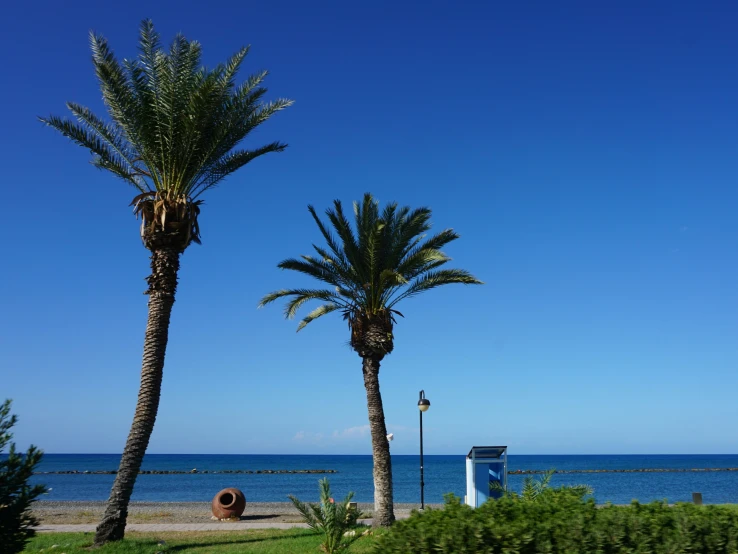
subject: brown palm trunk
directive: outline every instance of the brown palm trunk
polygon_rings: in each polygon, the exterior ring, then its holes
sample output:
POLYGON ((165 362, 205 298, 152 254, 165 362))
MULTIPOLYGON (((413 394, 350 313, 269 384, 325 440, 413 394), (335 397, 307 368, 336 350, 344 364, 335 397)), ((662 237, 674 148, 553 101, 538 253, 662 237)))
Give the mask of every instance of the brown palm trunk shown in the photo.
POLYGON ((101 545, 107 542, 121 540, 124 536, 130 498, 153 430, 159 403, 168 335, 169 322, 176 291, 180 251, 173 249, 160 249, 152 251, 151 262, 152 273, 147 279, 149 285, 148 320, 145 336, 140 388, 134 418, 104 515, 96 530, 95 545, 101 545))
POLYGON ((378 377, 380 366, 380 360, 375 357, 363 357, 363 370, 364 380, 367 396, 367 402, 373 453, 373 471, 375 494, 375 506, 373 520, 373 526, 389 527, 395 520, 393 508, 393 492, 391 460, 378 377))

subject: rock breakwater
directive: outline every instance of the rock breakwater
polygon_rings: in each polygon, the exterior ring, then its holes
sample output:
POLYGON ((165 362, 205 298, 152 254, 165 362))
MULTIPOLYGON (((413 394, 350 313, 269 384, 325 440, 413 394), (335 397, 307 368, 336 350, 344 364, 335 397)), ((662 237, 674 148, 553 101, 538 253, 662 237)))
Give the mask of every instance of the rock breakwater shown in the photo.
MULTIPOLYGON (((337 470, 329 469, 278 470, 243 470, 239 469, 229 470, 199 470, 195 468, 191 470, 140 470, 139 474, 169 475, 188 474, 334 474, 339 472, 337 470)), ((81 474, 117 474, 117 470, 95 470, 91 471, 87 470, 62 470, 58 471, 53 471, 35 472, 35 474, 56 474, 63 475, 70 474, 74 475, 81 474)))
MULTIPOLYGON (((627 469, 582 469, 560 470, 555 470, 554 473, 559 474, 573 474, 596 473, 648 473, 671 472, 710 472, 733 471, 738 471, 738 468, 631 468, 627 469)), ((541 474, 548 473, 544 470, 509 470, 508 475, 518 475, 541 474)))

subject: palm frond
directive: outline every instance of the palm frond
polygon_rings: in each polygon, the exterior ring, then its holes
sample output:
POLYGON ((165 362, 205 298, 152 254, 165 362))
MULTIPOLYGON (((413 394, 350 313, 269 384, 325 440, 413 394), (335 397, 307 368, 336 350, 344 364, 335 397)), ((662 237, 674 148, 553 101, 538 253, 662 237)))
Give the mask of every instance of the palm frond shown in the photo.
POLYGON ((199 85, 198 70, 201 61, 202 47, 197 41, 189 41, 182 35, 177 35, 171 44, 169 56, 171 81, 165 94, 169 99, 169 167, 170 184, 176 194, 191 196, 193 173, 190 161, 194 153, 193 148, 197 142, 198 130, 192 125, 193 121, 189 108, 193 97, 199 85))
POLYGON ((535 500, 537 495, 536 482, 534 478, 530 476, 526 476, 523 481, 523 484, 521 492, 521 498, 525 500, 530 501, 535 500))
POLYGON ((330 231, 325 226, 317 214, 313 206, 308 204, 308 210, 313 218, 330 249, 333 253, 335 257, 343 261, 345 257, 344 251, 330 231))
MULTIPOLYGON (((250 49, 249 45, 240 49, 233 55, 228 60, 222 67, 222 71, 220 71, 220 81, 224 90, 233 90, 235 85, 234 80, 244 60, 248 54, 250 49)), ((267 74, 267 71, 262 71, 257 78, 258 79, 257 84, 260 83, 267 74)), ((256 77, 252 77, 248 82, 248 86, 252 88, 254 87, 253 80, 256 77)))
POLYGON ((555 469, 551 469, 547 470, 537 482, 536 485, 539 492, 544 489, 548 488, 553 477, 555 473, 555 469))
POLYGON ((326 302, 331 302, 344 304, 339 297, 330 291, 324 290, 304 290, 287 302, 284 312, 287 319, 293 319, 301 306, 306 303, 313 300, 320 300, 326 302))
POLYGON ((370 194, 366 192, 361 203, 357 202, 353 203, 355 218, 355 227, 357 231, 358 247, 365 255, 370 255, 371 250, 369 242, 375 238, 377 225, 380 224, 378 209, 378 203, 370 194))
MULTIPOLYGON (((267 90, 260 88, 242 98, 238 97, 238 90, 226 100, 223 112, 215 122, 217 126, 209 138, 209 142, 202 141, 201 150, 207 154, 202 159, 200 165, 205 169, 204 173, 209 172, 209 168, 234 148, 257 127, 266 121, 273 115, 292 104, 292 100, 280 99, 265 105, 259 103, 260 98, 267 90)), ((202 179, 199 174, 195 180, 198 184, 202 179)))
POLYGON ((127 142, 123 129, 114 122, 110 123, 106 123, 94 114, 88 108, 72 102, 68 102, 67 106, 71 113, 79 122, 95 132, 107 145, 115 151, 117 155, 129 165, 132 170, 138 173, 142 173, 142 169, 138 168, 133 160, 138 157, 138 152, 132 149, 130 143, 127 142))
POLYGON ((555 472, 555 469, 548 469, 538 480, 528 475, 524 478, 522 490, 521 494, 521 498, 528 501, 534 501, 541 497, 549 487, 552 478, 555 472))
POLYGON ((57 130, 64 136, 70 138, 73 142, 90 150, 94 155, 93 164, 102 169, 108 170, 142 192, 149 190, 136 170, 133 162, 119 152, 115 145, 111 143, 96 130, 87 125, 76 123, 53 115, 46 118, 38 118, 43 123, 57 130))
POLYGON ((364 516, 361 512, 351 507, 350 503, 353 497, 352 491, 340 502, 336 502, 331 496, 330 486, 327 479, 319 480, 320 504, 308 503, 303 503, 293 496, 289 495, 290 499, 302 516, 305 523, 311 528, 323 535, 323 541, 320 546, 322 551, 328 554, 333 554, 347 551, 353 542, 359 539, 362 535, 353 531, 347 531, 355 526, 359 518, 364 516))
POLYGON ((490 483, 490 491, 500 493, 505 496, 527 502, 541 502, 555 499, 562 496, 582 500, 587 496, 593 494, 593 490, 590 486, 584 485, 567 485, 551 488, 550 483, 556 471, 552 468, 543 473, 539 478, 535 478, 529 475, 524 478, 521 493, 505 490, 498 482, 490 483))
POLYGON ((55 116, 39 119, 93 152, 95 165, 112 172, 143 192, 153 190, 168 197, 186 197, 192 201, 228 176, 256 158, 272 152, 284 151, 286 144, 276 141, 252 149, 238 146, 256 128, 276 113, 292 104, 292 100, 261 101, 268 90, 262 86, 267 71, 258 72, 237 85, 235 78, 248 53, 248 48, 242 48, 213 70, 201 66, 202 46, 177 34, 166 51, 161 45, 159 36, 150 20, 144 20, 140 26, 138 58, 118 62, 105 37, 92 33, 90 37, 93 63, 110 121, 105 121, 86 108, 73 103, 67 105, 79 124, 75 125, 55 116))
POLYGON ((144 126, 138 126, 137 132, 142 137, 139 142, 146 145, 147 156, 150 161, 148 169, 156 174, 157 182, 162 183, 161 168, 166 167, 167 154, 168 150, 165 146, 165 113, 163 103, 164 97, 161 80, 167 62, 166 57, 161 49, 159 34, 155 31, 152 20, 143 20, 140 26, 139 48, 140 54, 138 60, 124 60, 124 66, 128 72, 128 76, 131 93, 134 97, 142 118, 148 123, 144 126))
POLYGON ((344 256, 336 257, 337 256, 332 256, 324 249, 314 244, 313 243, 313 248, 318 255, 321 257, 324 266, 330 266, 340 278, 342 281, 344 286, 348 288, 354 288, 357 282, 357 277, 355 269, 350 265, 348 263, 344 256))
POLYGON ((308 525, 309 528, 316 532, 320 532, 320 525, 316 517, 313 505, 308 505, 302 502, 293 495, 288 495, 289 498, 302 517, 304 523, 308 525))
POLYGON ((439 250, 448 244, 460 238, 460 236, 452 229, 446 229, 426 240, 419 248, 422 249, 430 249, 439 250))
POLYGON ((402 274, 406 281, 409 281, 420 275, 447 263, 451 259, 441 251, 433 249, 419 249, 410 256, 407 257, 397 269, 398 273, 402 274))
POLYGON ((277 265, 281 269, 286 269, 296 271, 312 277, 318 280, 340 288, 343 283, 342 278, 338 275, 334 266, 323 261, 319 261, 309 256, 302 256, 303 260, 291 259, 284 260, 277 265))
POLYGON ((325 212, 331 222, 342 243, 343 251, 348 263, 353 267, 358 277, 366 282, 367 276, 363 262, 363 256, 356 237, 346 216, 344 215, 342 205, 339 200, 334 200, 334 209, 330 209, 325 212))
POLYGON ((270 303, 282 298, 291 297, 285 308, 285 317, 289 319, 294 318, 296 312, 303 304, 312 300, 320 300, 329 303, 335 303, 342 307, 346 307, 346 302, 335 293, 329 290, 307 289, 283 289, 266 295, 262 298, 258 306, 260 308, 270 303))
POLYGON ((145 111, 134 95, 128 79, 121 65, 116 59, 105 38, 91 33, 90 41, 95 71, 110 116, 123 130, 127 138, 142 159, 152 175, 152 179, 156 188, 160 187, 156 166, 153 162, 152 153, 154 144, 150 139, 150 134, 145 111))
POLYGON ((384 289, 390 287, 398 287, 402 285, 407 284, 408 281, 399 270, 391 269, 385 269, 380 273, 379 280, 381 288, 384 289))
POLYGON ((337 310, 345 309, 345 307, 334 303, 325 304, 318 307, 305 316, 300 322, 297 328, 297 333, 310 323, 316 319, 322 316, 337 310))
POLYGON ((431 226, 430 222, 431 214, 431 210, 426 207, 421 207, 410 211, 409 208, 404 212, 403 217, 398 226, 395 242, 393 246, 392 263, 396 265, 400 264, 402 259, 415 247, 423 240, 426 232, 430 230, 431 226))
POLYGON ((245 165, 255 159, 268 153, 283 151, 288 145, 278 142, 274 142, 253 150, 241 150, 233 152, 227 154, 210 166, 207 176, 203 180, 193 187, 191 193, 192 199, 196 198, 245 165))
MULTIPOLYGON (((482 284, 467 271, 456 269, 438 269, 451 259, 439 249, 460 237, 453 230, 447 229, 426 239, 426 233, 430 228, 431 210, 425 207, 412 210, 390 202, 380 211, 378 202, 367 192, 360 201, 353 204, 353 226, 346 216, 339 199, 325 212, 330 226, 321 219, 311 204, 308 209, 328 247, 312 245, 319 257, 304 256, 300 259, 290 258, 279 263, 278 267, 299 272, 333 286, 336 292, 322 291, 333 298, 325 301, 327 305, 335 303, 338 307, 326 311, 322 305, 301 323, 299 329, 319 316, 341 309, 350 326, 359 314, 371 317, 379 314, 391 325, 397 312, 393 307, 400 301, 436 287, 449 284, 482 284)), ((262 299, 262 305, 286 296, 292 296, 285 309, 285 315, 291 319, 304 303, 313 298, 294 291, 278 291, 262 299)))
POLYGON ((392 307, 402 300, 443 285, 454 284, 484 284, 467 271, 456 269, 441 270, 428 272, 421 277, 415 280, 408 288, 388 302, 388 307, 392 307))
POLYGON ((570 492, 574 495, 583 498, 593 494, 594 490, 591 486, 587 485, 565 485, 560 487, 562 490, 570 492))

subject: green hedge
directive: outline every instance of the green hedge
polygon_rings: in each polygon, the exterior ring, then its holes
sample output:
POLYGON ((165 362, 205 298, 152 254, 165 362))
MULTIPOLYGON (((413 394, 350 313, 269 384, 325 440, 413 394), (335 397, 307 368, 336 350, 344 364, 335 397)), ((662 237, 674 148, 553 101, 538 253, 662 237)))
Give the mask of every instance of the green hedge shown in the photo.
POLYGON ((526 502, 516 498, 506 498, 488 502, 476 510, 460 504, 458 499, 450 496, 444 509, 414 513, 409 519, 397 522, 388 533, 377 540, 376 552, 405 554, 422 553, 490 553, 518 554, 561 553, 621 554, 738 553, 738 512, 727 507, 680 504, 671 507, 658 501, 644 506, 635 502, 629 506, 615 506, 597 507, 592 499, 584 502, 571 495, 552 495, 542 502, 526 502))

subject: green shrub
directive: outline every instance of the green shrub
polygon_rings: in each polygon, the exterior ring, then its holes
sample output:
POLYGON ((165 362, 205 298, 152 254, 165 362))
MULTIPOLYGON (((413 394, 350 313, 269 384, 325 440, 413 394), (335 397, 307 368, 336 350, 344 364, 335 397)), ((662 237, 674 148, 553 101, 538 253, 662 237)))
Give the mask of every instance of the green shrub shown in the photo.
POLYGON ((9 443, 9 451, 6 457, 0 459, 0 554, 14 554, 23 550, 25 544, 34 534, 33 528, 37 523, 30 510, 31 503, 47 490, 42 485, 30 486, 28 482, 43 453, 31 445, 25 455, 16 452, 15 444, 10 442, 13 434, 9 431, 17 422, 16 415, 10 415, 11 400, 6 400, 0 407, 0 454, 9 443))
POLYGON ((342 502, 337 502, 332 498, 328 479, 324 478, 319 481, 321 504, 303 503, 293 496, 289 495, 290 499, 302 516, 304 521, 311 529, 323 534, 324 538, 320 548, 328 554, 332 554, 346 550, 363 535, 352 528, 356 526, 358 520, 363 514, 358 510, 351 507, 350 503, 354 493, 350 492, 342 502))
POLYGON ((719 506, 699 506, 680 504, 671 507, 659 502, 643 505, 636 502, 629 506, 613 506, 597 507, 592 499, 583 502, 572 490, 551 489, 533 503, 514 496, 488 502, 476 510, 460 504, 457 498, 449 495, 444 509, 416 512, 407 520, 397 522, 388 533, 377 540, 376 552, 405 554, 437 552, 460 554, 536 554, 540 553, 655 554, 678 554, 682 553, 723 554, 738 552, 738 512, 719 506))

